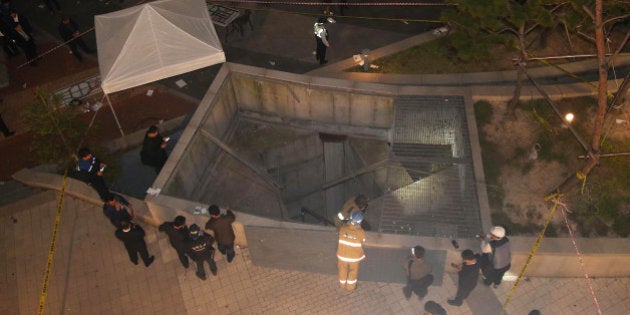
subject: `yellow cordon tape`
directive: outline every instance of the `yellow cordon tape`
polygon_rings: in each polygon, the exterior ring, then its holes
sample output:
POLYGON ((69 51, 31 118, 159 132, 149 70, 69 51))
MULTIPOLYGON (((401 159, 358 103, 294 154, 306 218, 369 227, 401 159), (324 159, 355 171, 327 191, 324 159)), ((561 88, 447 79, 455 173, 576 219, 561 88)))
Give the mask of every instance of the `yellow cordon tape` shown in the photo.
POLYGON ((520 272, 518 277, 511 289, 502 307, 500 314, 504 314, 507 306, 514 294, 528 267, 536 253, 541 243, 542 239, 551 220, 556 210, 561 196, 558 192, 545 198, 545 201, 550 201, 548 200, 554 199, 554 204, 549 214, 542 230, 539 234, 530 252, 525 264, 520 272))
POLYGON ((587 177, 583 172, 579 171, 576 173, 576 177, 580 180, 582 181, 581 189, 580 193, 583 194, 586 182, 587 177))
POLYGON ((58 205, 53 232, 46 266, 45 275, 42 287, 42 291, 40 296, 40 300, 38 310, 38 314, 42 315, 44 310, 44 306, 46 298, 52 263, 53 263, 54 251, 58 229, 60 223, 62 206, 65 191, 67 175, 67 171, 63 175, 62 183, 58 205))

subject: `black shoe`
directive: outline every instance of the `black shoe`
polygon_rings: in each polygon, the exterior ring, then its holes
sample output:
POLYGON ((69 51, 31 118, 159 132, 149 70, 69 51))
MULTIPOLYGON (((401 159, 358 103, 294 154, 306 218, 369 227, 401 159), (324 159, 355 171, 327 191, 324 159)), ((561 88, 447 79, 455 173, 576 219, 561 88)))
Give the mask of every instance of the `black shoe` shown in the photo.
POLYGON ((411 298, 412 292, 411 288, 408 286, 406 286, 402 288, 405 297, 408 301, 411 298))
POLYGON ((154 262, 155 258, 156 257, 152 256, 150 257, 149 257, 147 262, 145 262, 145 266, 148 267, 154 262))
POLYGON ((201 279, 204 280, 206 280, 207 279, 205 274, 196 273, 196 276, 201 279))
POLYGON ((187 262, 185 263, 183 263, 183 267, 187 269, 189 268, 189 263, 187 262))
POLYGON ((14 135, 15 133, 15 131, 9 131, 8 133, 4 134, 5 137, 9 137, 14 135))
POLYGON ((329 60, 320 60, 320 64, 326 64, 328 61, 329 60))
POLYGON ((461 306, 462 304, 462 302, 457 303, 459 302, 456 300, 447 300, 447 303, 454 306, 461 306))
POLYGON ((215 276, 217 276, 217 270, 211 270, 211 273, 215 276))
POLYGON ((132 261, 133 264, 138 265, 138 261, 132 261))

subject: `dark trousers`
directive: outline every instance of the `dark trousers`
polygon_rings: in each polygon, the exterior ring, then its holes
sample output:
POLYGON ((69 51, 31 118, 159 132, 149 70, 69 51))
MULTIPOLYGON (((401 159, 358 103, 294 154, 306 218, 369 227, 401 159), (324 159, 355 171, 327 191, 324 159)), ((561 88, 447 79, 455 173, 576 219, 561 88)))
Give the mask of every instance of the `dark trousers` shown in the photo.
POLYGON ((11 135, 12 135, 12 131, 8 128, 2 118, 1 113, 0 115, 0 131, 5 135, 3 136, 7 137, 11 135))
POLYGON ((221 244, 218 244, 218 248, 219 250, 222 254, 227 256, 227 261, 230 262, 232 261, 235 256, 234 246, 233 242, 232 244, 225 245, 221 244))
POLYGON ((511 265, 507 265, 509 266, 499 269, 489 268, 489 269, 486 274, 486 279, 484 280, 484 284, 487 285, 493 284, 498 285, 500 284, 505 273, 510 269, 511 265))
POLYGON ((413 293, 417 295, 421 298, 423 298, 428 292, 428 287, 433 283, 434 279, 433 275, 428 275, 418 280, 408 279, 407 283, 407 287, 409 287, 413 293))
POLYGON ((150 262, 149 256, 146 244, 143 240, 141 243, 134 244, 130 246, 126 244, 125 243, 125 247, 129 255, 130 260, 135 264, 138 264, 138 253, 139 253, 145 265, 148 265, 150 262))
POLYGON ((57 11, 60 11, 61 9, 59 2, 56 0, 45 0, 44 2, 49 11, 51 12, 55 11, 54 10, 55 7, 57 11))
POLYGON ((319 62, 320 64, 324 64, 326 60, 326 54, 327 46, 323 43, 322 39, 317 36, 315 36, 317 45, 316 52, 316 59, 320 61, 319 62))
POLYGON ((202 279, 205 279, 206 277, 204 266, 204 261, 208 263, 211 272, 214 274, 217 272, 217 267, 212 255, 211 257, 203 258, 195 260, 195 262, 197 265, 197 270, 196 275, 202 279))
POLYGON ((459 285, 458 288, 454 302, 455 305, 459 306, 463 304, 463 300, 466 299, 476 286, 475 282, 473 286, 470 285, 466 286, 459 285))
POLYGON ((90 175, 87 182, 90 185, 94 188, 99 195, 100 197, 103 201, 107 201, 107 199, 110 194, 109 190, 102 176, 94 175, 90 175))
POLYGON ((73 54, 80 62, 84 59, 78 49, 79 46, 84 52, 89 54, 93 52, 93 50, 89 48, 81 38, 77 38, 72 41, 68 42, 68 46, 71 50, 73 54))
POLYGON ((0 39, 3 49, 5 52, 8 58, 10 58, 14 57, 19 54, 19 49, 16 44, 14 40, 7 38, 9 37, 2 37, 2 39, 0 39))
POLYGON ((175 246, 173 246, 177 253, 180 261, 185 268, 188 268, 189 266, 189 260, 185 253, 185 251, 183 248, 175 246))
POLYGON ((32 66, 36 65, 37 49, 35 43, 32 39, 32 38, 28 41, 24 41, 21 46, 24 52, 27 59, 30 63, 32 66))

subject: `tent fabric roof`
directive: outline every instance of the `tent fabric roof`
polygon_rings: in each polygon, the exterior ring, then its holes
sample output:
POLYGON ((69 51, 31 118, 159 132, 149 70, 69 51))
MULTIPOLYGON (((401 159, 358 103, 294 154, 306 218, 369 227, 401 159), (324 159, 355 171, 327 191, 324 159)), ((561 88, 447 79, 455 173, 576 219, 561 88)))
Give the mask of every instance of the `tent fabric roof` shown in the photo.
POLYGON ((208 9, 204 0, 161 0, 114 12, 95 16, 96 37, 102 90, 107 94, 119 91, 226 61, 225 55, 215 29, 209 15, 208 9))

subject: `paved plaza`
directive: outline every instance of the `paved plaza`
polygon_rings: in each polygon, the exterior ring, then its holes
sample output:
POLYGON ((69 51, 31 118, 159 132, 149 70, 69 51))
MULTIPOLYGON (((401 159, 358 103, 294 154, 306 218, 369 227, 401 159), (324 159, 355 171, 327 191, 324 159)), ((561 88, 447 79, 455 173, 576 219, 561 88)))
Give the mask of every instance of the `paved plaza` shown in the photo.
MULTIPOLYGON (((144 224, 149 251, 158 259, 148 268, 131 264, 122 244, 113 235, 114 229, 102 213, 101 207, 66 196, 63 207, 44 310, 46 314, 322 314, 420 314, 425 301, 438 301, 451 314, 500 314, 500 304, 506 299, 513 282, 506 281, 496 290, 480 284, 462 307, 449 306, 446 302, 456 291, 456 274, 444 272, 441 285, 431 287, 428 295, 421 301, 416 296, 407 301, 402 293, 403 284, 359 281, 358 289, 352 294, 338 289, 336 275, 305 272, 258 266, 247 248, 240 249, 234 261, 229 265, 221 255, 217 255, 218 276, 202 281, 196 277, 192 266, 186 270, 180 264, 165 235, 154 227, 144 224)), ((48 190, 0 208, 0 249, 3 253, 0 262, 0 314, 35 314, 38 308, 59 195, 48 190)), ((526 314, 533 309, 539 309, 544 314, 598 314, 584 278, 528 278, 521 283, 507 309, 507 314, 526 314)), ((605 278, 592 280, 603 314, 627 314, 630 309, 630 278, 605 278)), ((400 268, 398 262, 393 262, 393 268, 400 268)))

